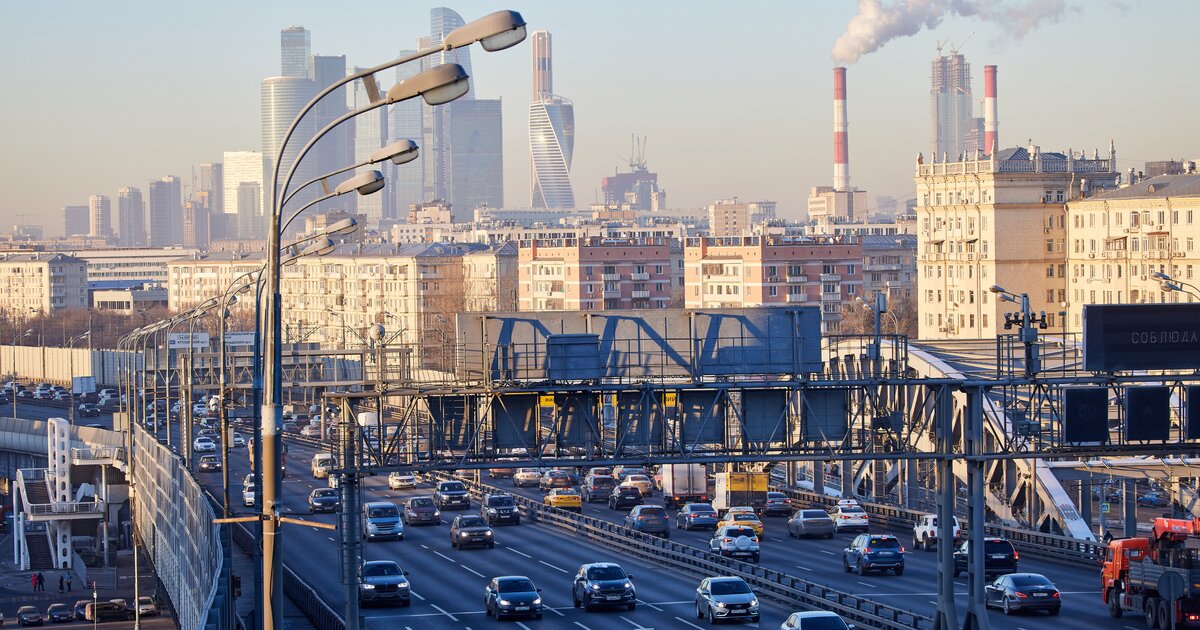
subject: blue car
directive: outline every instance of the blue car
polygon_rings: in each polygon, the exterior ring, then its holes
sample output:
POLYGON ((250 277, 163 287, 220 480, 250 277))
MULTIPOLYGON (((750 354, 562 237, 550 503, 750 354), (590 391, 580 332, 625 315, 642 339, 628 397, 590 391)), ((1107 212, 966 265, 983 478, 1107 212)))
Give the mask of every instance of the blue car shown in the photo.
POLYGON ((1157 491, 1150 491, 1138 497, 1136 502, 1138 506, 1157 507, 1165 507, 1170 505, 1171 501, 1164 493, 1157 491))
POLYGON ((869 571, 875 571, 884 572, 891 569, 897 575, 902 575, 905 563, 904 559, 905 551, 896 537, 892 535, 881 535, 861 534, 854 539, 848 548, 844 548, 843 565, 846 572, 855 571, 860 575, 864 575, 869 571))
POLYGON ((676 528, 685 530, 700 529, 711 529, 715 530, 719 521, 718 514, 710 504, 704 503, 692 503, 686 505, 678 511, 675 517, 676 528))

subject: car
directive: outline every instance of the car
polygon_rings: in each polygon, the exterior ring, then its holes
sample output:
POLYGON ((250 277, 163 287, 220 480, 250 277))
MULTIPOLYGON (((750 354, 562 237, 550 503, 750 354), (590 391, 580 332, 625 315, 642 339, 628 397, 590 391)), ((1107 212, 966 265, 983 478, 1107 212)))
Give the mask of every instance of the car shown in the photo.
POLYGON ((618 483, 616 479, 610 476, 598 475, 593 473, 588 475, 585 479, 580 489, 580 493, 584 502, 591 503, 598 500, 602 502, 606 501, 618 483))
POLYGON ((40 627, 43 623, 43 615, 36 607, 27 605, 19 607, 16 614, 18 625, 23 627, 32 625, 40 627))
POLYGON ((135 611, 125 606, 109 601, 103 601, 99 602, 89 602, 85 608, 85 621, 101 622, 125 620, 133 620, 135 617, 135 611))
POLYGON ((54 395, 50 390, 43 391, 34 391, 33 399, 38 400, 54 400, 54 395))
POLYGON ((453 509, 470 509, 470 497, 464 484, 460 481, 443 481, 438 483, 437 490, 434 498, 438 508, 442 510, 453 509))
POLYGON ((846 572, 855 571, 861 576, 870 571, 884 572, 890 569, 898 576, 903 574, 905 566, 905 550, 896 537, 889 534, 860 534, 843 551, 843 567, 846 572))
POLYGON ((72 622, 74 617, 73 611, 66 603, 52 603, 47 609, 44 617, 52 623, 72 622))
POLYGON ((587 476, 593 476, 604 477, 602 476, 613 477, 613 472, 611 467, 593 467, 588 469, 587 476))
POLYGON ((753 562, 758 562, 760 558, 759 538, 752 528, 744 526, 725 526, 717 528, 709 542, 710 551, 724 557, 749 559, 753 562))
POLYGON ((760 511, 763 516, 790 516, 793 511, 792 501, 785 493, 774 491, 768 491, 766 501, 760 511))
POLYGON ((385 501, 365 502, 362 507, 362 516, 361 523, 363 539, 367 541, 390 538, 398 540, 404 540, 404 525, 401 519, 400 513, 395 504, 385 501))
POLYGON ((205 428, 196 432, 196 437, 199 438, 203 437, 211 440, 215 442, 219 439, 218 432, 214 429, 209 428, 205 428))
POLYGON ((158 616, 159 610, 153 599, 147 596, 142 596, 138 598, 138 612, 139 616, 158 616))
POLYGON ((1061 593, 1053 583, 1043 575, 1034 573, 1014 573, 999 576, 984 587, 985 607, 1000 607, 1006 615, 1025 610, 1045 610, 1052 616, 1058 615, 1062 605, 1061 593))
POLYGON ((491 579, 485 587, 484 596, 485 612, 487 616, 493 616, 498 620, 514 616, 527 616, 541 620, 543 613, 543 602, 540 595, 541 591, 527 576, 499 576, 491 579))
POLYGON ((734 525, 748 527, 754 530, 756 535, 762 536, 764 532, 764 526, 761 520, 754 512, 727 512, 723 518, 717 524, 718 528, 725 526, 734 525))
POLYGON ((518 468, 512 478, 514 485, 518 487, 538 486, 541 476, 541 470, 534 468, 518 468))
MULTIPOLYGON (((984 537, 984 563, 985 575, 993 575, 1017 573, 1019 564, 1019 555, 1009 540, 997 537, 984 537)), ((969 556, 969 541, 964 541, 954 553, 953 576, 958 578, 960 574, 968 572, 967 567, 969 556)))
POLYGON ((64 401, 70 401, 73 399, 73 395, 69 392, 63 391, 56 391, 53 395, 53 400, 61 402, 64 401))
POLYGON ((691 530, 696 529, 716 529, 719 519, 716 511, 709 503, 691 503, 683 506, 675 515, 675 524, 677 529, 691 530))
POLYGON ((833 538, 835 531, 835 524, 829 513, 819 509, 802 509, 797 511, 787 523, 788 535, 797 538, 822 536, 829 539, 833 538))
POLYGON ((415 488, 417 484, 416 476, 410 471, 392 471, 388 477, 388 489, 395 490, 405 488, 415 488))
POLYGON ((389 560, 364 561, 360 568, 360 576, 358 594, 359 603, 365 606, 372 603, 395 603, 403 607, 408 607, 411 602, 411 594, 410 584, 407 578, 408 572, 402 570, 396 562, 389 560))
POLYGON ((244 487, 242 494, 243 505, 246 507, 252 507, 256 504, 254 488, 252 487, 244 487))
POLYGON ((666 538, 670 538, 669 519, 665 508, 655 505, 640 505, 634 507, 624 519, 623 523, 625 527, 641 533, 654 534, 666 538))
POLYGON ((300 435, 304 437, 319 439, 321 436, 321 429, 319 425, 306 425, 300 429, 300 435))
POLYGON ((34 399, 34 393, 28 390, 20 390, 16 394, 17 398, 25 398, 34 399))
MULTIPOLYGON (((925 551, 932 551, 938 543, 938 520, 936 514, 924 514, 919 517, 913 528, 912 542, 914 549, 919 548, 925 551)), ((959 520, 954 516, 952 530, 952 536, 957 542, 965 537, 965 530, 961 529, 959 520)))
POLYGON ((625 478, 619 485, 621 487, 627 487, 631 486, 637 488, 645 498, 653 494, 654 487, 653 482, 648 475, 640 474, 628 474, 625 478))
POLYGON ((570 475, 564 471, 554 470, 549 470, 540 476, 538 483, 538 488, 543 492, 548 492, 552 489, 557 488, 566 488, 572 486, 572 481, 570 475))
POLYGON ((544 505, 569 511, 582 512, 582 497, 576 489, 568 487, 569 488, 553 488, 543 499, 544 505))
POLYGON ((596 607, 609 606, 624 607, 631 611, 636 609, 637 601, 636 589, 632 581, 633 576, 626 573, 620 565, 607 562, 598 562, 581 565, 575 575, 572 587, 572 599, 575 608, 584 608, 586 612, 596 607))
POLYGON ((287 433, 298 434, 300 430, 299 426, 294 422, 288 421, 284 421, 281 426, 282 433, 287 433))
POLYGON ((624 481, 626 477, 632 474, 647 475, 646 467, 640 466, 617 466, 612 469, 612 476, 619 482, 624 481))
POLYGON ((198 465, 199 472, 220 472, 222 469, 222 463, 219 456, 211 454, 208 454, 199 456, 198 465))
POLYGON ((622 511, 644 503, 644 501, 641 493, 636 488, 631 486, 621 487, 614 487, 607 501, 610 509, 618 510, 622 511))
POLYGON ((329 488, 317 488, 312 490, 308 498, 308 504, 310 513, 323 512, 336 512, 340 510, 340 498, 338 490, 329 488))
POLYGON ((232 447, 242 447, 246 446, 246 439, 242 434, 234 432, 232 435, 231 444, 232 447))
POLYGON ((101 415, 101 410, 98 404, 92 403, 83 403, 77 406, 77 414, 81 417, 95 417, 101 415))
MULTIPOLYGON (((511 479, 515 473, 514 468, 500 467, 488 468, 489 476, 493 479, 505 479, 503 478, 511 479)), ((498 461, 510 461, 512 460, 502 459, 498 461)))
POLYGON ((195 439, 193 443, 193 450, 198 453, 207 452, 213 452, 217 450, 217 447, 212 438, 206 436, 202 436, 195 439))
POLYGON ((835 531, 839 533, 844 530, 858 530, 865 532, 869 530, 869 517, 863 508, 856 503, 836 506, 831 515, 835 523, 835 531))
POLYGON ((506 524, 519 525, 521 518, 520 513, 511 495, 500 493, 493 493, 485 496, 481 502, 480 515, 489 525, 504 523, 506 524))
POLYGON ((92 602, 92 600, 81 599, 76 601, 73 606, 74 621, 86 621, 86 606, 92 602))
POLYGON ((1168 507, 1171 503, 1171 499, 1163 492, 1151 490, 1141 495, 1136 500, 1137 506, 1154 507, 1168 507))
POLYGON ((719 620, 746 619, 754 623, 760 622, 759 602, 750 586, 741 577, 709 577, 702 580, 696 590, 696 619, 708 618, 713 624, 719 620))
POLYGON ((829 611, 807 611, 791 613, 780 626, 781 630, 853 630, 856 626, 848 623, 837 614, 829 611))
POLYGON ((406 525, 428 524, 433 525, 440 525, 441 521, 440 517, 441 513, 432 497, 426 496, 411 497, 404 505, 403 514, 403 519, 406 525))
POLYGON ((491 548, 495 548, 494 531, 481 516, 469 514, 460 514, 455 517, 450 526, 450 540, 452 548, 463 549, 473 546, 477 546, 491 548))

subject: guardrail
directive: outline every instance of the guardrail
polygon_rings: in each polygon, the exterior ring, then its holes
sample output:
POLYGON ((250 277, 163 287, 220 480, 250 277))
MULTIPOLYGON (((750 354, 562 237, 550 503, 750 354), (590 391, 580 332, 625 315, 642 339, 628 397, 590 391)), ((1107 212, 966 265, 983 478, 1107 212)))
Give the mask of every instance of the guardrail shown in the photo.
MULTIPOLYGON (((346 625, 341 616, 321 599, 314 589, 305 582, 284 563, 281 584, 285 595, 302 611, 316 630, 345 630, 346 625)), ((234 541, 245 554, 254 555, 256 546, 253 534, 242 524, 232 524, 234 541)), ((243 588, 250 587, 244 580, 243 588)))
POLYGON ((118 460, 123 459, 124 449, 119 447, 102 447, 98 448, 71 448, 70 453, 73 460, 77 459, 84 460, 118 460))
MULTIPOLYGON (((653 563, 698 576, 727 575, 742 577, 754 588, 757 595, 792 607, 831 610, 848 619, 886 630, 917 629, 933 629, 932 618, 822 586, 781 572, 733 559, 714 556, 711 552, 634 531, 614 523, 546 506, 532 499, 514 494, 513 499, 531 522, 541 522, 570 531, 590 542, 610 547, 653 563)), ((487 493, 508 493, 502 489, 454 477, 446 473, 434 472, 429 476, 462 481, 471 493, 478 496, 487 493)))
MULTIPOLYGON (((1102 543, 996 524, 985 524, 984 530, 986 535, 1000 536, 1010 540, 1019 551, 1054 560, 1095 567, 1107 546, 1102 543)), ((929 512, 911 510, 897 506, 859 501, 860 505, 878 521, 894 528, 911 528, 920 516, 929 512)), ((815 505, 834 505, 838 498, 804 490, 773 485, 771 489, 787 494, 790 498, 803 500, 815 505)))
POLYGON ((31 515, 50 515, 81 514, 102 513, 105 504, 102 502, 53 502, 55 503, 32 504, 27 506, 28 510, 31 515))

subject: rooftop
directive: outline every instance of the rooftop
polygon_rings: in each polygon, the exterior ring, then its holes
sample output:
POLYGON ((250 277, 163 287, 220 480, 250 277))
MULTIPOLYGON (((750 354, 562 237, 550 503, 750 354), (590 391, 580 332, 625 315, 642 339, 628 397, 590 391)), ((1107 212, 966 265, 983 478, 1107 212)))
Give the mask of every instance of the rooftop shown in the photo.
POLYGON ((1128 186, 1109 190, 1088 198, 1109 200, 1120 199, 1153 198, 1196 196, 1200 195, 1200 174, 1184 174, 1180 175, 1163 175, 1146 179, 1128 186))

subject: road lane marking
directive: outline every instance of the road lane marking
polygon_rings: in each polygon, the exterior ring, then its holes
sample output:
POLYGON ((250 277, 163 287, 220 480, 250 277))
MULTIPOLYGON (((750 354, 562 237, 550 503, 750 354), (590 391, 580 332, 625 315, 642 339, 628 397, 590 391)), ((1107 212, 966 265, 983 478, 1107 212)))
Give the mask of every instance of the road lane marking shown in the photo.
POLYGON ((446 616, 449 617, 452 621, 456 622, 460 621, 456 617, 435 604, 431 604, 431 607, 437 610, 446 616))
POLYGON ((332 537, 328 537, 328 540, 336 542, 334 538, 332 537))
POLYGON ((795 567, 800 569, 803 570, 811 572, 815 570, 812 569, 801 565, 794 565, 795 567))
POLYGON ((878 588, 877 585, 872 584, 861 581, 857 581, 857 583, 871 588, 878 588))
POLYGON ((461 564, 460 565, 461 567, 470 572, 481 578, 485 578, 486 577, 482 574, 465 565, 461 564))
POLYGON ((680 617, 676 616, 675 619, 686 625, 699 630, 703 630, 703 628, 680 617))
POLYGON ((577 621, 576 620, 575 625, 586 630, 591 630, 589 627, 577 621))
POLYGON ((422 596, 415 592, 410 590, 410 594, 415 597, 419 599, 421 601, 426 601, 426 599, 422 596))
POLYGON ((439 556, 452 563, 456 563, 457 562, 453 559, 437 551, 434 551, 435 554, 439 556))
POLYGON ((511 547, 507 547, 507 549, 522 556, 526 558, 532 559, 532 556, 531 556, 516 549, 511 547))
POLYGON ((639 603, 643 605, 647 606, 657 611, 661 612, 664 610, 653 604, 646 602, 642 600, 638 600, 639 603))
POLYGON ((645 627, 632 620, 624 616, 620 616, 619 618, 626 622, 631 624, 636 630, 649 630, 645 627))
POLYGON ((532 630, 532 629, 528 627, 528 626, 521 622, 517 622, 517 625, 525 630, 532 630))
POLYGON ((539 560, 538 562, 546 566, 566 574, 570 572, 566 570, 551 564, 544 561, 539 560))
POLYGON ((419 545, 424 549, 429 549, 429 547, 427 545, 423 544, 419 545))
POLYGON ((822 549, 818 550, 822 553, 829 555, 836 555, 835 553, 827 550, 822 549))
POLYGON ((561 617, 565 616, 565 614, 553 607, 547 606, 545 606, 544 609, 553 612, 561 617))

